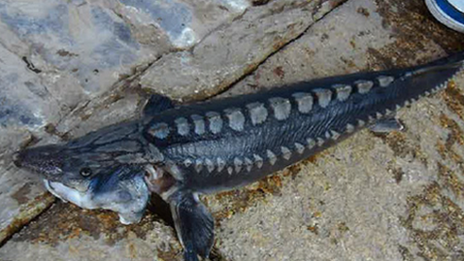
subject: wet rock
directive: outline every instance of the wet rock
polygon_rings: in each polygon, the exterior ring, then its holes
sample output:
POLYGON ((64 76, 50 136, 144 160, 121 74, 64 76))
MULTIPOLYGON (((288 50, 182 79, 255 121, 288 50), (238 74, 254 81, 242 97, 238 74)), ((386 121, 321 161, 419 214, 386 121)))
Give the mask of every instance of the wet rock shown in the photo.
POLYGON ((293 0, 271 1, 265 5, 251 7, 241 17, 223 26, 210 34, 192 50, 168 54, 157 61, 140 77, 140 85, 145 89, 167 95, 174 99, 181 100, 187 100, 202 99, 218 93, 245 75, 251 72, 268 56, 302 33, 319 18, 339 4, 343 0, 315 1, 293 0))
POLYGON ((29 224, 28 228, 13 236, 0 250, 1 260, 29 260, 33 258, 45 260, 162 260, 182 260, 182 250, 177 240, 173 229, 159 221, 155 221, 155 216, 147 214, 140 223, 127 226, 120 224, 116 214, 106 211, 85 211, 70 204, 58 203, 40 217, 40 219, 29 224))
POLYGON ((242 14, 251 4, 246 0, 223 0, 217 1, 207 0, 195 1, 191 0, 177 1, 150 1, 124 0, 114 5, 114 11, 133 26, 135 30, 134 34, 139 42, 152 45, 153 47, 158 48, 158 40, 161 35, 169 39, 175 49, 183 49, 188 48, 201 41, 204 36, 220 25, 229 21, 242 14))
MULTIPOLYGON (((464 178, 461 164, 464 154, 462 138, 464 77, 460 76, 446 91, 428 98, 400 111, 398 115, 406 127, 405 131, 380 136, 364 131, 328 150, 281 172, 277 176, 239 190, 205 197, 218 222, 216 247, 227 260, 420 260, 458 260, 463 258, 462 216, 464 199, 462 191, 464 178)), ((454 34, 445 28, 435 27, 435 21, 428 19, 428 13, 418 11, 422 1, 410 1, 405 6, 403 1, 361 1, 349 1, 310 28, 304 35, 269 58, 255 71, 219 96, 225 97, 262 90, 309 79, 368 70, 376 70, 418 64, 444 56, 446 52, 462 50, 463 36, 454 34), (429 29, 440 30, 446 37, 431 39, 429 29)))

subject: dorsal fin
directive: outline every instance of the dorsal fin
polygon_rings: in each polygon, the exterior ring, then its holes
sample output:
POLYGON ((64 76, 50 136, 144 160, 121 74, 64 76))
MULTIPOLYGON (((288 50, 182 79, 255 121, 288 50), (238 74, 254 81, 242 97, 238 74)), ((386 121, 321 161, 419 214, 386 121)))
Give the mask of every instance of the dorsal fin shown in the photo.
POLYGON ((174 108, 174 104, 172 100, 169 98, 165 96, 158 94, 153 94, 148 100, 143 110, 142 114, 145 118, 145 116, 152 116, 156 114, 160 113, 166 110, 174 108))

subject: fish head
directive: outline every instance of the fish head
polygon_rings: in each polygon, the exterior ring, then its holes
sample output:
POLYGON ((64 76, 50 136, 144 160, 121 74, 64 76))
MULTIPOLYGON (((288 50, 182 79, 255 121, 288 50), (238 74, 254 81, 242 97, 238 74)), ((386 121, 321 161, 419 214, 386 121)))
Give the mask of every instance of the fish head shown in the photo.
POLYGON ((75 204, 83 208, 91 209, 100 208, 112 210, 119 213, 121 222, 126 224, 137 222, 141 217, 148 200, 149 192, 144 180, 144 169, 147 163, 143 149, 143 140, 133 131, 128 130, 128 126, 122 125, 102 129, 66 143, 40 146, 24 149, 16 153, 13 160, 16 166, 26 169, 38 174, 43 178, 45 185, 50 192, 61 199, 75 204))
POLYGON ((25 149, 18 152, 14 155, 14 161, 15 165, 29 170, 42 176, 45 180, 62 184, 63 185, 82 192, 88 190, 90 183, 93 178, 119 166, 132 165, 138 165, 146 163, 144 159, 145 153, 143 143, 140 137, 137 123, 133 122, 122 123, 106 127, 62 144, 57 144, 34 147, 25 149))
POLYGON ((22 150, 14 155, 14 161, 15 165, 29 170, 40 175, 45 180, 51 182, 60 183, 63 185, 83 192, 88 190, 91 179, 105 171, 108 166, 107 159, 107 155, 99 153, 88 153, 82 154, 82 150, 76 150, 70 149, 65 145, 46 145, 22 150))
POLYGON ((66 202, 70 202, 83 208, 90 209, 96 209, 100 208, 114 211, 119 214, 121 223, 126 224, 136 223, 140 220, 144 212, 150 193, 144 181, 144 170, 143 165, 120 164, 111 160, 110 155, 103 153, 77 151, 61 145, 47 145, 23 150, 16 154, 14 161, 18 167, 23 167, 41 175, 47 188, 52 194, 66 202))

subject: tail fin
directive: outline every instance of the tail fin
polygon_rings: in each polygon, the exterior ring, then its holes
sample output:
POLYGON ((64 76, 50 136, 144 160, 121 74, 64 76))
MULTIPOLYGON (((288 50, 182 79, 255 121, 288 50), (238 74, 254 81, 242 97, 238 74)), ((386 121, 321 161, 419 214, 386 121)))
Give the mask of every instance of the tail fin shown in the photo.
MULTIPOLYGON (((411 86, 412 85, 425 87, 424 90, 434 86, 437 87, 433 89, 432 92, 438 91, 446 86, 449 80, 453 79, 457 74, 464 71, 464 52, 460 52, 455 54, 436 60, 424 65, 414 67, 410 72, 414 76, 409 79, 411 86)), ((404 80, 408 81, 408 79, 404 80)))
POLYGON ((436 60, 424 66, 430 67, 428 66, 441 66, 446 65, 459 64, 463 65, 464 63, 464 51, 462 51, 450 55, 446 57, 436 60))

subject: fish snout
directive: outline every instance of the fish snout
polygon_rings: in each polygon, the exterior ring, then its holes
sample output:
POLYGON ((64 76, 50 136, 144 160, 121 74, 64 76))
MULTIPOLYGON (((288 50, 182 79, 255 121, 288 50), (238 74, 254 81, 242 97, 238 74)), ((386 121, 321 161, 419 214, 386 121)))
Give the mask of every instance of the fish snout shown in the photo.
POLYGON ((45 174, 57 174, 61 173, 61 167, 62 163, 63 153, 58 146, 52 145, 43 146, 32 148, 28 148, 17 152, 12 155, 12 159, 15 166, 28 169, 37 172, 45 174))
POLYGON ((27 168, 30 165, 36 165, 41 159, 45 159, 44 155, 38 150, 33 148, 31 149, 26 149, 16 152, 12 155, 12 159, 15 166, 20 168, 25 167, 27 168))

